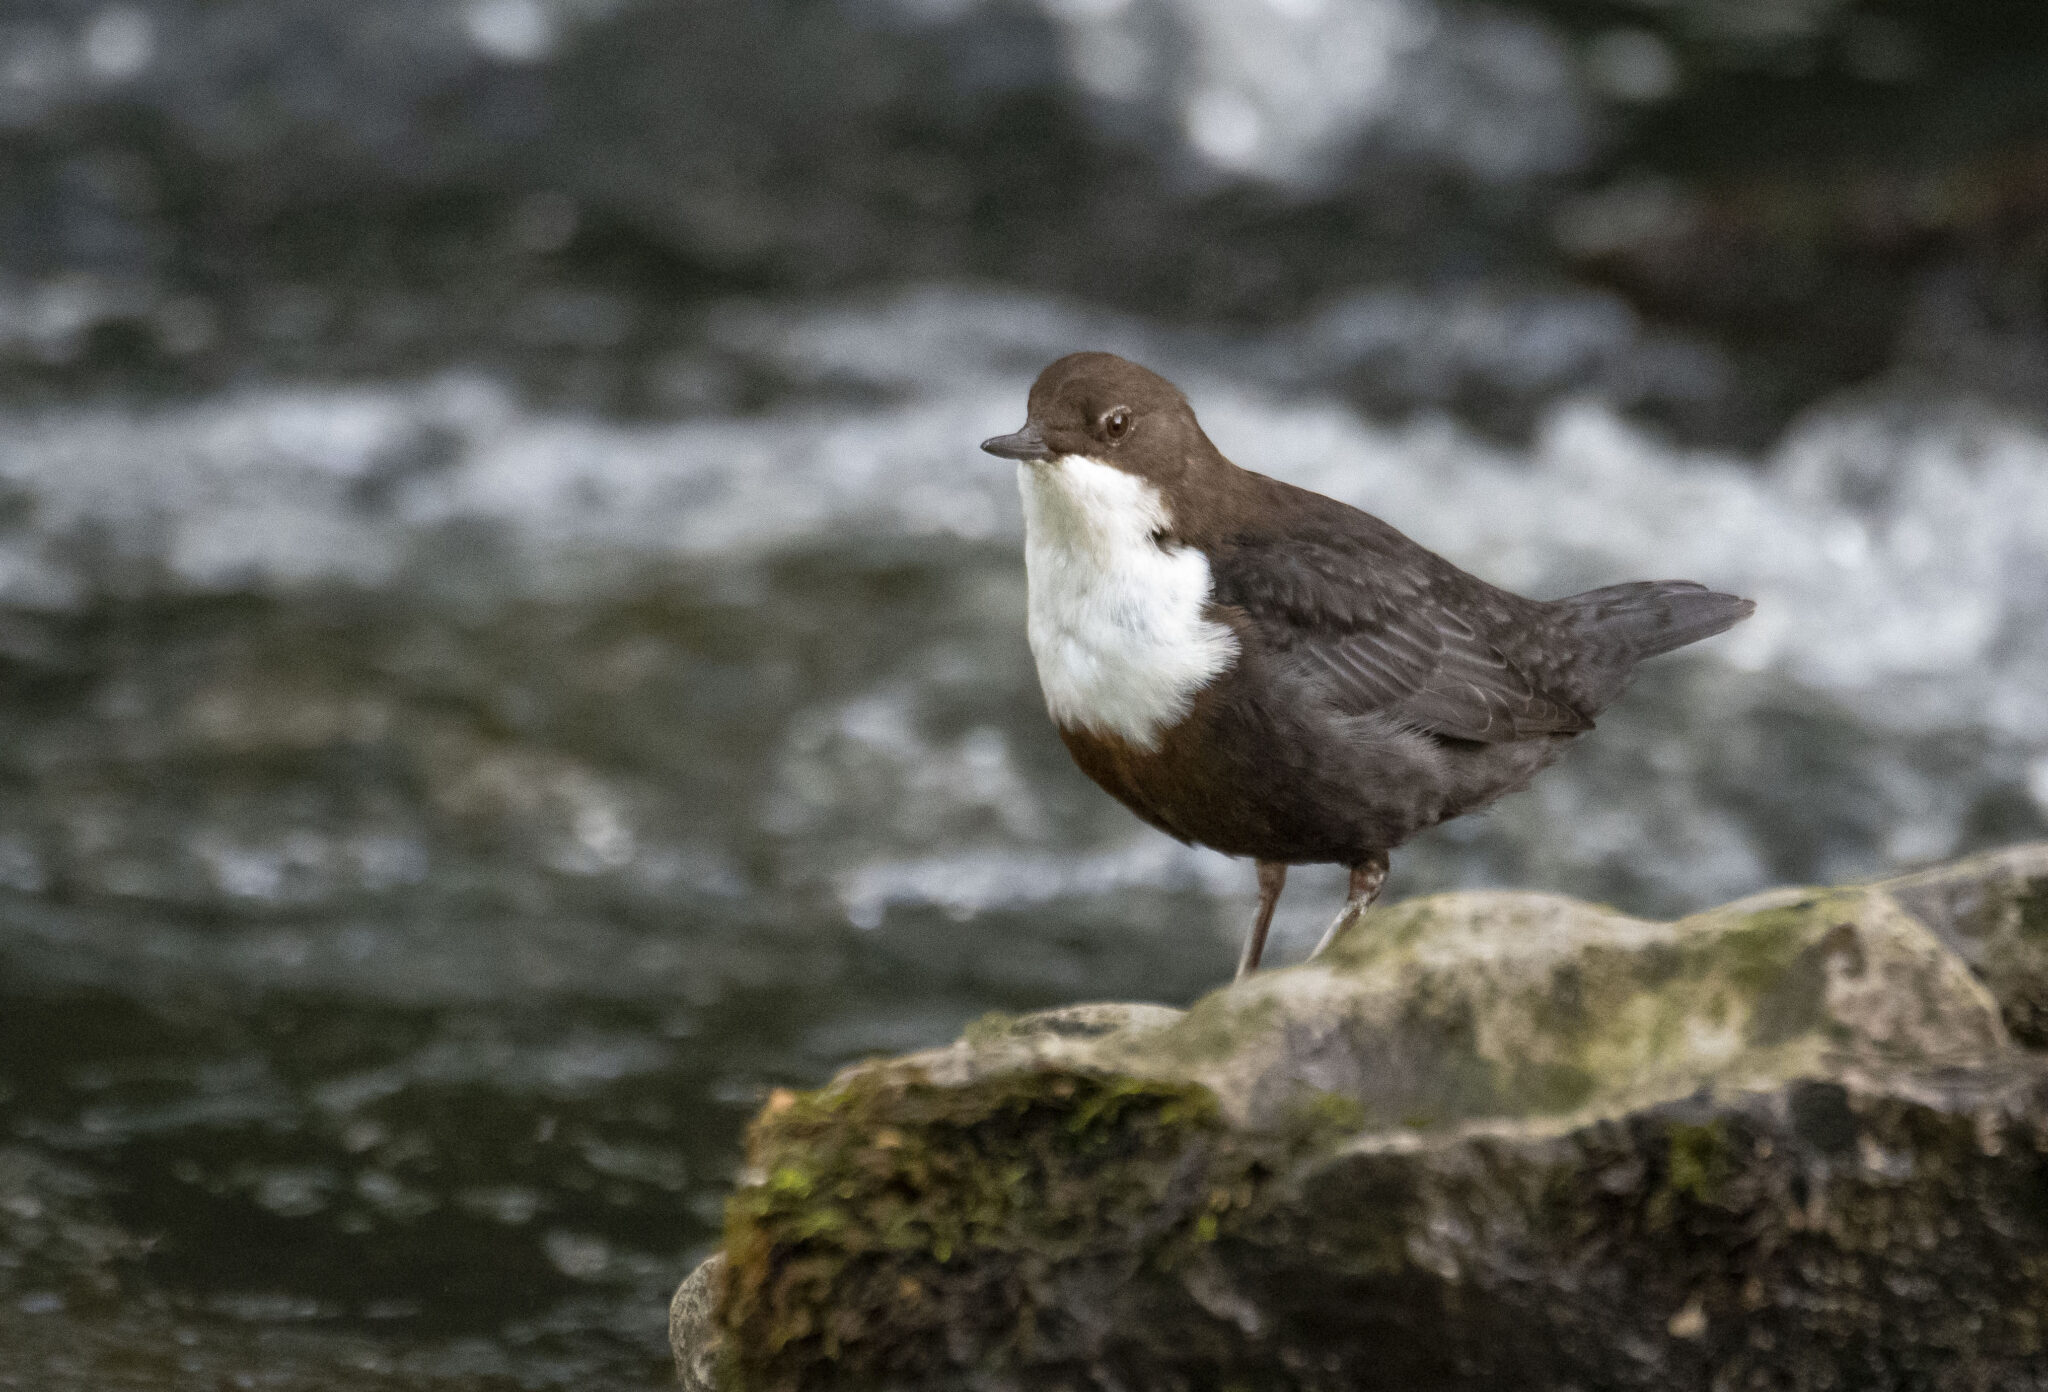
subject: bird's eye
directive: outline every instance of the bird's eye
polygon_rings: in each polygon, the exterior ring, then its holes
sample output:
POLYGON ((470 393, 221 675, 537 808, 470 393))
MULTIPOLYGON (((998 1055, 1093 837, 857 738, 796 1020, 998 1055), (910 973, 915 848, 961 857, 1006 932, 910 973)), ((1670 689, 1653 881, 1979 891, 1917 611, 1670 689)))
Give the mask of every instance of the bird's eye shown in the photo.
POLYGON ((1117 408, 1108 414, 1103 420, 1103 430, 1108 439, 1112 441, 1120 440, 1127 434, 1131 424, 1131 414, 1126 408, 1117 408))

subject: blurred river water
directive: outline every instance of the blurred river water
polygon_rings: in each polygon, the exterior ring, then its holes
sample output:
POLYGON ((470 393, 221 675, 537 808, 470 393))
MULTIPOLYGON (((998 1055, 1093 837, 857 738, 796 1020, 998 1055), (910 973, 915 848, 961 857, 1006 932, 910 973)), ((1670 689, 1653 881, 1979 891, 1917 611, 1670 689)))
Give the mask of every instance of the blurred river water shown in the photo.
MULTIPOLYGON (((2048 23, 2006 6, 1801 4, 862 0, 665 7, 615 0, 27 1, 0 20, 0 1388, 643 1388, 666 1384, 665 1297, 716 1236, 744 1122, 771 1086, 816 1084, 849 1059, 941 1042, 978 1015, 1093 998, 1184 1002, 1226 979, 1252 896, 1250 868, 1144 830, 1074 771, 1042 711, 1027 650, 1015 479, 974 444, 1017 425, 1036 369, 1076 347, 1118 350, 1174 377, 1235 460, 1366 507, 1492 581, 1541 596, 1637 577, 1690 577, 1758 600, 1751 624, 1644 671, 1632 693, 1536 787, 1397 855, 1391 894, 1490 884, 1554 890, 1672 915, 1778 883, 1863 877, 2048 832, 2048 314, 2044 307, 2048 23)), ((1304 952, 1341 897, 1334 873, 1299 875, 1273 955, 1304 952)))

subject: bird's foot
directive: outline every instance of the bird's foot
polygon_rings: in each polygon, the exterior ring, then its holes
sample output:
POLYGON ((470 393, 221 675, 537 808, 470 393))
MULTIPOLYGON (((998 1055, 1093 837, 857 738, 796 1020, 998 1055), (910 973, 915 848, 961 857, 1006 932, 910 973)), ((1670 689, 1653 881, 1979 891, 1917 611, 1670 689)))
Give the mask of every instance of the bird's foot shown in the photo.
POLYGON ((1371 853, 1369 857, 1351 867, 1347 902, 1310 954, 1311 959, 1320 956, 1335 942, 1365 916, 1376 900, 1388 874, 1389 858, 1385 851, 1371 853))
POLYGON ((1364 917, 1369 905, 1348 903, 1339 912, 1309 955, 1309 961, 1319 957, 1364 917))

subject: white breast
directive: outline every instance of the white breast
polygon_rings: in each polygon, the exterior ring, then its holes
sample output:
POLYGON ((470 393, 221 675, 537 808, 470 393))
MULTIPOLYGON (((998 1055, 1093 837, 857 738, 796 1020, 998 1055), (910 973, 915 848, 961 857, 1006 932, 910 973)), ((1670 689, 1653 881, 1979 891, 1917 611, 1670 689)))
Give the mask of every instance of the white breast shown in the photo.
POLYGON ((1169 520, 1158 490, 1133 474, 1076 455, 1019 465, 1019 480, 1024 506, 1029 607, 1028 633, 1048 711, 1060 725, 1118 737, 1142 750, 1156 748, 1160 734, 1186 715, 1197 692, 1237 658, 1237 641, 1228 627, 1203 618, 1212 583, 1208 560, 1196 548, 1163 546, 1153 539, 1169 520))

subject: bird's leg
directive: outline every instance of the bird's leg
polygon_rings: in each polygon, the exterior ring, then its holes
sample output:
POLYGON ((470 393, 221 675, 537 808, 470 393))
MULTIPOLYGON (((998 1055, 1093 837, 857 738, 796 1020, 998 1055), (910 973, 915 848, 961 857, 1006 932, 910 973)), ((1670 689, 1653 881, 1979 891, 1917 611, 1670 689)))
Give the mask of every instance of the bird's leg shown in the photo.
POLYGON ((1351 925, 1363 916, 1377 898, 1389 871, 1389 855, 1385 850, 1372 852, 1362 861, 1350 867, 1349 885, 1346 905, 1334 920, 1310 956, 1320 956, 1351 925))
POLYGON ((1241 980, 1258 967, 1277 902, 1283 890, 1287 874, 1287 864, 1280 862, 1261 860, 1256 862, 1260 901, 1255 921, 1245 941, 1235 979, 1241 980))

